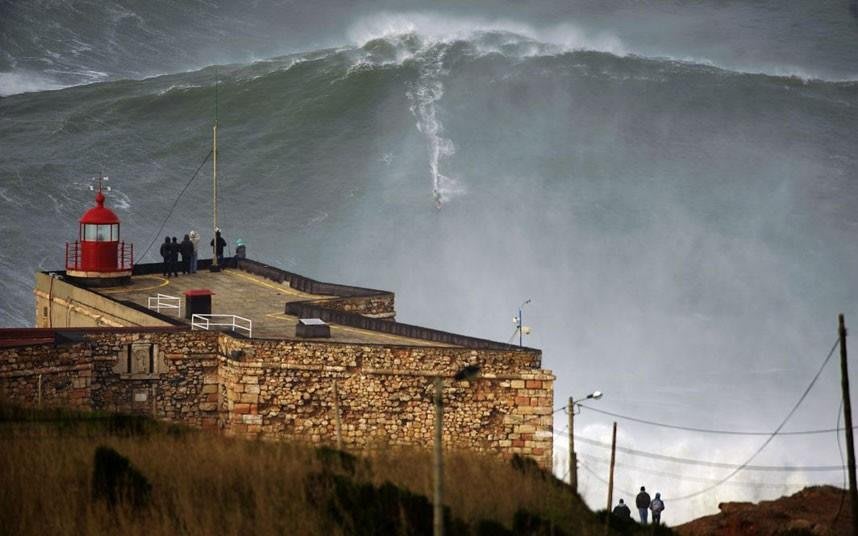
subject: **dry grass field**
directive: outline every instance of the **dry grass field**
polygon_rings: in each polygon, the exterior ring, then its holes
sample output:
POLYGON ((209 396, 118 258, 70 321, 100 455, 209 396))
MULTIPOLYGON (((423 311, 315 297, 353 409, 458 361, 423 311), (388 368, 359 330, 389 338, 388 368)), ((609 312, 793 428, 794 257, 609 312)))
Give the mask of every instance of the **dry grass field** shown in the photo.
MULTIPOLYGON (((286 443, 232 439, 132 417, 70 413, 58 410, 29 411, 0 405, 0 532, 5 534, 38 535, 124 534, 129 535, 178 534, 431 534, 431 453, 427 450, 385 450, 353 456, 336 451, 286 443), (100 446, 113 448, 150 482, 151 491, 140 504, 120 500, 113 506, 93 495, 94 452, 100 446)), ((492 457, 451 452, 446 455, 445 504, 449 507, 448 534, 531 534, 604 535, 604 526, 590 510, 563 484, 529 464, 505 462, 492 457)))

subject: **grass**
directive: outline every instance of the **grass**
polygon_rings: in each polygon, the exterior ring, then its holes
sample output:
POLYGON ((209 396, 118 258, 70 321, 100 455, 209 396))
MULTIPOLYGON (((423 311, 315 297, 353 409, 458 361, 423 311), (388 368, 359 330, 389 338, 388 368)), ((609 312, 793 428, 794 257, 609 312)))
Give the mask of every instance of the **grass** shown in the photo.
MULTIPOLYGON (((241 440, 164 424, 144 418, 54 410, 32 411, 0 404, 0 534, 125 534, 129 535, 176 534, 420 534, 431 533, 431 452, 409 449, 376 451, 358 456, 291 443, 241 440), (134 507, 128 502, 113 507, 92 497, 94 454, 99 447, 110 447, 123 456, 152 486, 145 505, 134 507)), ((511 463, 473 453, 448 452, 445 458, 445 499, 448 534, 531 534, 604 535, 604 525, 565 484, 525 461, 511 463)), ((621 532, 626 534, 644 530, 634 525, 621 532)))

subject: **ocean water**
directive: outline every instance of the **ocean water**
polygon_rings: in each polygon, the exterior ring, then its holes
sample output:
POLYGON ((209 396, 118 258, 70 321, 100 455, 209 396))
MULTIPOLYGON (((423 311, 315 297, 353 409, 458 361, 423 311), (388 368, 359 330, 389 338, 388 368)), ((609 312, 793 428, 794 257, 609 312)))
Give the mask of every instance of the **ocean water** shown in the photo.
MULTIPOLYGON (((92 202, 91 176, 110 175, 109 200, 141 262, 156 261, 159 225, 171 236, 210 226, 209 167, 193 181, 170 216, 168 211, 208 152, 216 106, 219 123, 220 224, 228 241, 246 240, 250 257, 322 279, 394 290, 401 320, 508 341, 517 307, 527 298, 524 323, 534 328, 526 343, 544 349, 544 365, 558 375, 555 406, 599 388, 607 395, 593 407, 654 420, 704 427, 773 431, 809 382, 836 337, 836 314, 858 321, 858 183, 858 67, 854 5, 824 1, 813 7, 734 3, 708 7, 627 2, 574 4, 580 10, 537 8, 526 17, 486 11, 357 12, 329 4, 282 18, 286 29, 308 26, 278 41, 276 20, 238 15, 212 3, 128 8, 118 3, 46 2, 38 8, 0 1, 0 162, 0 325, 24 326, 33 324, 33 271, 62 268, 65 242, 76 239, 77 220, 92 202), (311 31, 326 19, 334 29, 317 35, 311 31)), ((617 477, 620 490, 658 489, 668 503, 668 523, 715 511, 719 502, 777 496, 813 482, 841 483, 840 472, 749 473, 690 502, 670 503, 727 472, 627 457, 617 477)), ((686 434, 620 422, 620 442, 628 447, 699 459, 741 463, 764 439, 686 434)), ((834 434, 777 438, 753 463, 765 465, 837 465, 839 457, 834 434)), ((835 428, 839 401, 837 368, 831 365, 786 429, 835 428)), ((583 410, 576 432, 596 440, 609 438, 610 418, 583 410)), ((602 507, 603 485, 581 468, 582 492, 593 507, 602 507)), ((581 444, 582 464, 606 476, 605 450, 581 444)), ((557 435, 559 477, 565 472, 564 436, 557 435)), ((262 3, 262 14, 276 12, 277 5, 262 3)))

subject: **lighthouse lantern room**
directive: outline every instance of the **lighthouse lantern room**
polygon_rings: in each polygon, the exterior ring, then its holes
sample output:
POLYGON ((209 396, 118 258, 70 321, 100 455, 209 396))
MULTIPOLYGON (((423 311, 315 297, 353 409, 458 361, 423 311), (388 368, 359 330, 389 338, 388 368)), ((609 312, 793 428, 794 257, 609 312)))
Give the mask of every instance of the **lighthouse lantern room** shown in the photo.
POLYGON ((103 182, 107 180, 106 176, 98 180, 97 192, 95 198, 96 206, 88 210, 79 220, 79 238, 75 242, 66 244, 66 275, 84 284, 91 286, 108 286, 127 282, 132 274, 133 264, 133 245, 120 241, 120 221, 114 212, 104 206, 105 199, 103 182))

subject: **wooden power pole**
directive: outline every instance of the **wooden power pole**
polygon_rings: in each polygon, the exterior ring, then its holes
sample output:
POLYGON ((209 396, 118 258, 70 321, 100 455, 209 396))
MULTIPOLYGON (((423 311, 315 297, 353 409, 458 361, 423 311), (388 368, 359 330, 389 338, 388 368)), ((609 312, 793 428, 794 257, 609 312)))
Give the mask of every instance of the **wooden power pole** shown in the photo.
POLYGON ((569 448, 569 464, 570 486, 575 494, 578 490, 577 486, 578 482, 577 475, 577 458, 574 445, 574 401, 572 397, 569 397, 567 408, 568 412, 569 448))
POLYGON ((334 408, 335 412, 335 421, 336 441, 337 449, 342 451, 342 429, 338 387, 337 381, 335 378, 333 382, 334 408))
POLYGON ((433 504, 433 532, 434 536, 443 536, 444 532, 443 505, 443 464, 442 441, 443 413, 443 381, 441 377, 436 377, 434 381, 435 392, 434 396, 435 416, 433 473, 434 477, 433 504))
POLYGON ((613 423, 612 442, 611 452, 610 471, 608 488, 607 507, 608 514, 610 513, 613 500, 614 474, 616 445, 617 424, 616 422, 613 423))
POLYGON ((856 487, 856 464, 854 446, 853 429, 847 359, 847 346, 846 342, 847 332, 845 326, 844 314, 839 314, 838 319, 838 328, 841 363, 841 371, 843 406, 846 437, 848 471, 849 475, 849 490, 852 518, 853 535, 858 536, 858 487, 856 487))

